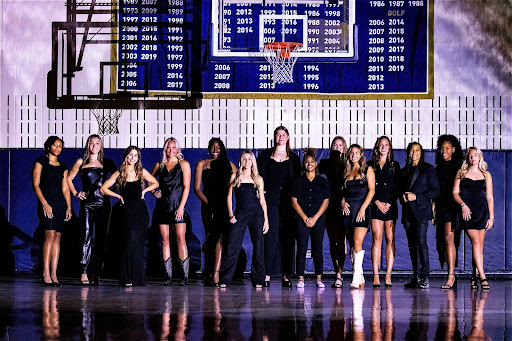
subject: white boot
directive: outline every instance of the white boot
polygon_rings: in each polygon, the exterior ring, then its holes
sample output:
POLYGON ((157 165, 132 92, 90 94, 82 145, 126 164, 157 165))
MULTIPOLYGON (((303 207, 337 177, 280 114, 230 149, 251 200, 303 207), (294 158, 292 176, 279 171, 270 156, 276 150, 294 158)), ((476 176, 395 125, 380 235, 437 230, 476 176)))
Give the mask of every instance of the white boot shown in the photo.
POLYGON ((362 265, 364 257, 365 252, 366 251, 362 250, 358 252, 354 252, 353 260, 354 258, 353 267, 353 278, 352 282, 350 286, 352 288, 360 288, 364 287, 365 280, 364 278, 362 265))

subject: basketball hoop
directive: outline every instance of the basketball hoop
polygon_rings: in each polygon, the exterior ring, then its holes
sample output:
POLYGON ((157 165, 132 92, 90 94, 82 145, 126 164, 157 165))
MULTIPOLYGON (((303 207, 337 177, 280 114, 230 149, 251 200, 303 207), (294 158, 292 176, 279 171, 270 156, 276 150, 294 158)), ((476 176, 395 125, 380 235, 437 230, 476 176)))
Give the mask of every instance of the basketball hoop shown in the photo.
POLYGON ((118 125, 118 121, 124 111, 121 109, 90 109, 91 113, 95 116, 98 122, 98 134, 103 136, 106 135, 112 135, 119 134, 118 125))
POLYGON ((298 54, 291 53, 303 47, 301 43, 291 42, 275 42, 264 45, 262 51, 267 61, 271 64, 273 71, 273 84, 293 83, 293 67, 298 57, 298 54))

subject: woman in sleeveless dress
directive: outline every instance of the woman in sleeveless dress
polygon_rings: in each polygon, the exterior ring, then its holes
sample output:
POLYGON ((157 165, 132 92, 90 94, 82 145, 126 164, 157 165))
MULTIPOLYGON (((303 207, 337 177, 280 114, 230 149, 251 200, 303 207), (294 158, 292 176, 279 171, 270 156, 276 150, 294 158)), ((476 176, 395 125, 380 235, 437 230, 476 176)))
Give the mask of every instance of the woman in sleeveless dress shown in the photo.
POLYGON ((64 227, 65 221, 71 220, 71 201, 67 178, 68 172, 67 165, 58 157, 62 151, 64 144, 63 140, 56 136, 51 136, 44 142, 44 147, 45 155, 36 159, 33 166, 32 177, 33 189, 38 199, 38 214, 41 224, 45 231, 45 238, 43 246, 43 268, 42 279, 44 284, 48 286, 60 286, 57 276, 57 269, 60 252, 60 240, 64 227))
POLYGON ((455 179, 453 194, 456 203, 460 205, 462 212, 462 225, 468 236, 472 244, 473 264, 473 270, 471 280, 471 289, 478 289, 477 278, 479 277, 482 290, 490 290, 483 267, 483 246, 486 232, 494 226, 494 205, 492 181, 492 176, 487 170, 487 164, 484 160, 482 151, 476 147, 471 147, 467 150, 464 162, 455 179))
POLYGON ((104 157, 104 152, 102 138, 95 134, 88 137, 84 150, 84 156, 76 161, 68 175, 68 182, 70 190, 73 196, 80 199, 80 220, 83 231, 83 237, 82 256, 81 263, 83 271, 81 277, 81 284, 86 285, 90 284, 88 273, 92 272, 94 279, 94 284, 99 284, 99 279, 100 273, 103 267, 111 211, 110 198, 100 193, 100 189, 103 184, 117 169, 113 161, 104 157), (76 190, 73 181, 78 173, 79 174, 82 187, 81 191, 76 190), (91 270, 91 258, 94 264, 91 270))
POLYGON ((342 272, 345 261, 346 253, 345 229, 343 223, 343 214, 340 208, 342 196, 341 190, 344 171, 347 148, 346 140, 340 136, 336 136, 331 143, 329 158, 320 160, 318 167, 320 174, 325 174, 329 183, 331 198, 325 216, 325 225, 329 241, 331 258, 336 276, 335 282, 330 286, 334 288, 342 288, 343 284, 342 272))
POLYGON ((234 274, 246 229, 248 228, 253 246, 253 251, 251 269, 251 279, 252 285, 256 288, 261 288, 264 283, 265 275, 263 238, 269 229, 267 210, 267 206, 265 200, 263 179, 258 173, 258 169, 254 155, 251 151, 245 150, 240 157, 238 171, 231 176, 228 192, 227 203, 230 222, 232 225, 228 234, 226 250, 223 254, 222 258, 220 274, 220 287, 225 287, 230 284, 234 274), (235 192, 236 202, 236 209, 233 215, 232 200, 233 191, 235 192))
POLYGON ((352 144, 348 150, 348 157, 345 168, 343 196, 341 204, 344 216, 344 225, 347 231, 347 236, 351 249, 351 258, 353 266, 353 279, 350 288, 359 288, 363 287, 365 283, 362 266, 365 252, 362 248, 364 238, 367 233, 370 222, 370 211, 369 206, 374 195, 375 191, 375 177, 373 167, 367 166, 363 148, 356 144, 352 144))
POLYGON ((188 282, 189 268, 189 256, 185 237, 186 231, 186 220, 188 215, 186 212, 185 207, 190 191, 191 171, 189 163, 184 159, 178 141, 173 137, 169 137, 164 143, 162 159, 153 166, 152 175, 159 178, 159 189, 153 193, 157 200, 153 219, 159 226, 162 239, 162 255, 167 277, 164 285, 171 285, 172 281, 172 259, 169 235, 176 235, 177 251, 178 260, 183 272, 184 276, 180 283, 181 286, 185 286, 188 282), (171 225, 174 233, 169 230, 171 225))
POLYGON ((144 197, 145 193, 152 191, 158 187, 158 182, 147 170, 142 167, 140 149, 135 146, 130 146, 124 150, 123 161, 119 170, 114 172, 112 176, 101 186, 101 193, 118 198, 121 202, 123 223, 121 264, 119 285, 128 287, 135 286, 145 286, 144 250, 146 237, 146 232, 149 225, 149 212, 144 197), (120 192, 119 194, 109 189, 115 184, 120 192), (149 184, 145 188, 145 182, 149 184))
POLYGON ((398 214, 397 201, 399 194, 400 165, 394 158, 391 140, 386 136, 381 136, 377 140, 373 149, 372 158, 367 164, 373 168, 375 175, 375 194, 372 200, 371 211, 372 245, 371 252, 374 278, 373 283, 374 288, 380 287, 379 270, 381 259, 382 238, 384 232, 386 243, 385 253, 386 257, 386 264, 385 287, 392 287, 391 275, 395 253, 395 227, 398 214))
POLYGON ((453 187, 457 173, 461 166, 463 159, 463 154, 461 148, 460 143, 456 137, 452 135, 442 135, 438 137, 436 153, 436 173, 440 189, 440 195, 432 201, 432 209, 434 216, 433 222, 436 227, 436 246, 441 267, 446 263, 448 272, 446 282, 440 287, 443 289, 453 289, 457 285, 455 273, 455 269, 457 261, 457 250, 460 244, 460 231, 459 222, 460 208, 454 200, 453 193, 453 187))
POLYGON ((270 286, 270 276, 282 276, 282 287, 291 287, 290 276, 292 271, 295 246, 294 225, 289 190, 291 182, 295 176, 300 174, 300 158, 290 148, 290 137, 287 128, 279 125, 274 131, 274 140, 273 147, 262 151, 257 157, 258 168, 265 184, 265 197, 268 208, 269 224, 269 230, 264 239, 266 276, 265 281, 265 287, 270 286))
POLYGON ((234 164, 228 160, 225 145, 219 138, 213 138, 209 140, 208 149, 210 157, 199 161, 196 166, 194 176, 194 192, 201 201, 201 215, 203 224, 205 231, 205 241, 203 245, 203 249, 205 262, 203 272, 205 286, 218 286, 219 280, 219 274, 222 251, 222 246, 223 238, 229 225, 229 216, 227 206, 227 195, 230 177, 236 170, 234 164))

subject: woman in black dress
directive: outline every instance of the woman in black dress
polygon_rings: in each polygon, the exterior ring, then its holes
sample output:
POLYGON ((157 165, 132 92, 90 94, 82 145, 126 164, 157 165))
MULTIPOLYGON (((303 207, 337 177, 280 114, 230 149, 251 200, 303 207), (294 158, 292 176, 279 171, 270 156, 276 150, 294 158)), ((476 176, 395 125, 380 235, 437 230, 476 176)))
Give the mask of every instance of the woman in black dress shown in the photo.
POLYGON ((103 184, 117 169, 113 161, 104 157, 103 142, 99 135, 94 134, 88 137, 84 150, 84 156, 76 161, 68 175, 68 184, 72 195, 80 200, 80 219, 83 229, 84 237, 82 249, 82 257, 81 262, 83 270, 81 277, 81 284, 86 285, 90 284, 88 275, 91 271, 90 266, 92 257, 94 265, 92 271, 94 278, 94 283, 99 285, 99 279, 100 273, 103 267, 103 263, 106 250, 106 242, 108 231, 111 209, 110 198, 100 193, 100 189, 103 184), (78 173, 80 177, 82 186, 82 191, 76 190, 73 181, 78 173), (94 242, 92 236, 95 235, 94 242))
POLYGON ((252 285, 256 288, 261 288, 264 283, 265 270, 264 263, 264 245, 263 239, 269 228, 267 212, 267 206, 265 200, 263 178, 259 176, 256 161, 253 153, 246 149, 240 156, 238 171, 231 176, 227 199, 227 204, 230 222, 232 225, 228 235, 226 249, 222 257, 220 276, 220 287, 225 287, 230 284, 234 274, 246 229, 248 226, 253 248, 253 252, 251 270, 251 279, 252 285), (233 215, 232 200, 233 190, 235 192, 236 202, 236 210, 233 215))
POLYGON ((363 268, 362 266, 365 252, 362 248, 364 238, 367 233, 370 222, 370 211, 369 206, 375 193, 375 176, 373 168, 367 165, 363 148, 356 144, 352 144, 348 150, 348 157, 345 165, 343 198, 341 204, 344 216, 344 225, 347 232, 347 236, 351 249, 351 258, 353 266, 353 279, 350 288, 359 288, 364 287, 365 280, 363 274, 363 268))
POLYGON ((427 239, 427 234, 428 222, 432 217, 431 204, 431 200, 439 196, 439 187, 434 167, 424 161, 424 151, 421 145, 417 142, 410 142, 406 150, 406 164, 402 171, 402 188, 401 192, 402 212, 402 222, 406 231, 409 249, 413 270, 413 278, 403 286, 406 288, 429 288, 429 255, 427 239))
POLYGON ((222 242, 229 224, 229 217, 227 205, 227 197, 229 181, 232 173, 236 172, 236 168, 233 163, 228 160, 225 145, 219 138, 213 138, 209 140, 208 149, 211 157, 198 162, 195 169, 194 180, 194 192, 201 201, 201 215, 206 237, 203 247, 205 261, 203 273, 204 275, 204 284, 207 286, 218 286, 219 280, 219 274, 222 251, 222 242))
POLYGON ((264 239, 266 277, 265 278, 265 286, 270 286, 270 276, 282 275, 282 287, 292 287, 289 276, 292 271, 295 245, 293 215, 289 192, 289 187, 294 176, 300 174, 300 158, 290 149, 289 134, 287 128, 279 125, 274 131, 274 144, 272 148, 262 151, 257 157, 258 168, 265 184, 265 196, 267 205, 270 228, 264 239))
POLYGON ((345 231, 343 224, 343 215, 340 209, 342 196, 341 191, 344 171, 347 146, 345 139, 340 136, 336 136, 331 143, 329 158, 320 160, 318 167, 320 174, 325 174, 329 183, 331 196, 325 217, 325 225, 329 239, 330 249, 330 253, 336 277, 335 282, 330 286, 334 288, 341 288, 343 284, 342 272, 346 254, 345 231))
POLYGON ((374 169, 375 175, 375 194, 372 201, 371 210, 372 242, 371 252, 374 278, 373 283, 373 287, 380 287, 379 270, 381 259, 382 238, 384 231, 386 243, 385 253, 386 257, 386 266, 385 287, 392 287, 391 275, 395 253, 395 229, 398 212, 396 200, 398 199, 400 188, 399 184, 400 178, 400 166, 398 162, 394 160, 392 144, 390 139, 386 136, 381 136, 377 140, 373 149, 372 158, 367 164, 374 169))
POLYGON ((33 189, 38 200, 38 214, 41 224, 44 228, 45 232, 45 240, 43 246, 43 270, 42 277, 44 285, 61 285, 57 278, 57 269, 60 251, 60 240, 64 227, 64 222, 71 218, 71 201, 67 178, 68 172, 67 165, 58 157, 62 151, 64 144, 63 140, 56 136, 51 136, 44 142, 44 147, 45 155, 38 158, 34 161, 32 176, 33 189))
POLYGON ((460 144, 457 138, 452 135, 442 135, 438 137, 436 155, 436 173, 438 180, 440 191, 440 195, 432 202, 432 210, 434 213, 434 218, 433 222, 436 227, 436 246, 438 253, 440 263, 442 267, 447 263, 448 276, 445 284, 440 287, 443 289, 451 289, 456 287, 456 280, 455 271, 457 255, 457 250, 460 243, 460 231, 458 221, 458 216, 460 212, 459 206, 455 203, 453 195, 453 185, 458 171, 461 167, 463 156, 460 144))
POLYGON ((486 232, 494 226, 494 205, 492 181, 492 176, 487 170, 487 164, 484 160, 482 151, 476 147, 471 147, 467 150, 464 162, 455 179, 453 191, 453 195, 456 202, 462 208, 462 225, 465 230, 472 244, 473 262, 473 271, 471 279, 471 285, 472 289, 478 289, 477 279, 479 275, 482 290, 489 290, 490 287, 483 269, 483 245, 486 232))
POLYGON ((303 170, 303 174, 295 178, 291 187, 291 198, 292 206, 296 212, 297 242, 296 270, 299 280, 297 284, 297 288, 304 288, 304 275, 307 249, 310 235, 311 235, 311 253, 314 263, 316 279, 316 286, 323 289, 325 286, 321 280, 323 272, 323 241, 325 226, 325 212, 329 204, 330 193, 328 180, 318 175, 316 151, 310 148, 304 149, 303 170))
POLYGON ((159 224, 162 240, 162 253, 164 265, 167 275, 167 279, 164 285, 171 285, 172 281, 172 260, 169 236, 171 232, 168 226, 172 225, 174 234, 172 233, 176 238, 178 260, 184 275, 180 285, 185 286, 188 281, 190 259, 188 254, 188 250, 185 237, 186 231, 186 224, 187 214, 185 208, 190 190, 191 172, 189 162, 184 159, 178 142, 174 137, 170 137, 164 143, 162 160, 156 163, 153 168, 152 175, 159 178, 159 189, 153 193, 157 200, 154 212, 154 221, 159 224))
POLYGON ((149 212, 144 197, 145 193, 152 191, 158 187, 158 182, 147 170, 142 167, 140 149, 135 146, 130 146, 124 150, 123 161, 119 170, 114 172, 112 176, 101 186, 101 193, 118 198, 121 202, 123 223, 123 250, 121 256, 121 264, 119 285, 123 286, 145 286, 144 251, 146 236, 146 231, 149 225, 149 212), (120 195, 114 192, 109 188, 115 184, 120 189, 120 195), (145 182, 149 184, 145 188, 145 182))

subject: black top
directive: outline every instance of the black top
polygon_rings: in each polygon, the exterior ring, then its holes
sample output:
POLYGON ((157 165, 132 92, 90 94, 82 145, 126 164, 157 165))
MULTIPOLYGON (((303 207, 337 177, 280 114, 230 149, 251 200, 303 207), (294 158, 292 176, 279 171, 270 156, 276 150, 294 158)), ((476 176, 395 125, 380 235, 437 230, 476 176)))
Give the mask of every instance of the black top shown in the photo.
POLYGON ((181 202, 184 187, 183 182, 183 173, 180 161, 178 161, 174 167, 169 172, 164 164, 164 167, 159 167, 155 175, 159 181, 159 188, 162 195, 160 199, 158 197, 156 207, 162 212, 172 213, 178 208, 181 202))
POLYGON ((258 188, 252 183, 240 183, 240 187, 234 187, 236 202, 235 216, 239 216, 241 214, 246 213, 244 214, 251 213, 261 210, 261 205, 258 196, 258 188))
POLYGON ((452 160, 450 161, 446 161, 442 160, 436 167, 436 173, 440 189, 440 195, 435 199, 436 207, 443 208, 450 210, 457 210, 458 206, 455 201, 453 195, 453 189, 455 178, 457 173, 460 168, 460 164, 457 163, 452 160))
POLYGON ((324 178, 318 175, 311 181, 304 175, 295 178, 291 187, 291 196, 297 199, 299 205, 305 214, 309 217, 314 215, 317 213, 325 199, 329 199, 331 195, 328 181, 324 178))
POLYGON ((203 169, 202 174, 203 193, 208 200, 209 205, 218 206, 227 206, 227 198, 229 181, 232 173, 231 165, 228 160, 217 159, 211 161, 208 168, 203 169))
POLYGON ((266 149, 259 154, 257 158, 258 170, 264 181, 266 202, 270 205, 277 205, 281 202, 289 202, 289 186, 295 175, 299 175, 301 166, 299 157, 295 153, 291 152, 288 159, 286 161, 278 162, 271 157, 272 153, 272 149, 266 149))
POLYGON ((383 203, 395 204, 399 196, 400 188, 399 184, 400 178, 400 171, 401 169, 399 163, 396 161, 391 162, 387 161, 381 169, 380 164, 374 165, 373 160, 370 160, 367 165, 373 168, 375 175, 375 193, 372 200, 372 205, 377 200, 383 203))
POLYGON ((64 172, 68 170, 66 163, 59 158, 56 161, 60 164, 56 166, 50 164, 49 156, 44 155, 39 157, 34 162, 42 165, 39 187, 44 197, 49 203, 56 202, 65 202, 65 200, 62 189, 62 182, 64 178, 64 172))
POLYGON ((112 174, 117 170, 117 168, 113 161, 109 159, 104 159, 103 163, 103 167, 82 167, 79 173, 82 185, 82 191, 86 193, 87 198, 79 203, 89 206, 102 206, 104 202, 109 202, 109 197, 103 194, 101 194, 100 189, 103 184, 108 178, 112 174))
POLYGON ((418 166, 406 165, 402 170, 402 175, 404 180, 401 193, 410 192, 414 193, 417 200, 403 203, 402 216, 403 219, 408 219, 410 213, 412 213, 417 220, 427 220, 432 219, 431 200, 439 196, 440 191, 434 167, 428 163, 424 162, 418 166))
POLYGON ((344 171, 344 165, 340 159, 340 154, 333 154, 331 151, 331 155, 329 158, 320 160, 318 167, 320 174, 325 174, 329 183, 330 190, 331 194, 331 198, 330 203, 334 203, 329 205, 330 208, 334 207, 339 208, 342 198, 343 177, 344 171))

